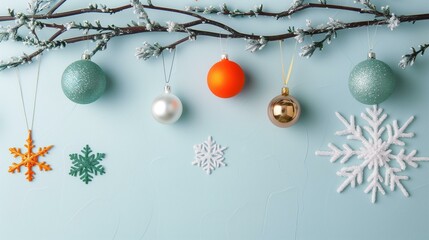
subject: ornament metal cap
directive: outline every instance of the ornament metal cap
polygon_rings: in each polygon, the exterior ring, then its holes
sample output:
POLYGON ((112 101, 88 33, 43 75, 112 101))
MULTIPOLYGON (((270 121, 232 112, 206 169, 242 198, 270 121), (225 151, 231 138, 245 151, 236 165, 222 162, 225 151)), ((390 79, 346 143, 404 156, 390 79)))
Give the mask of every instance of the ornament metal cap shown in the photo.
POLYGON ((376 54, 374 52, 370 51, 368 54, 368 59, 376 59, 376 54))
POLYGON ((164 91, 166 94, 170 94, 171 92, 171 86, 169 85, 165 85, 164 90, 164 91))
POLYGON ((228 54, 222 54, 221 57, 222 60, 227 59, 228 59, 228 54))
POLYGON ((287 87, 282 87, 281 95, 286 96, 290 95, 289 94, 289 88, 287 87))
POLYGON ((84 53, 81 58, 83 60, 91 60, 91 55, 87 53, 84 53))

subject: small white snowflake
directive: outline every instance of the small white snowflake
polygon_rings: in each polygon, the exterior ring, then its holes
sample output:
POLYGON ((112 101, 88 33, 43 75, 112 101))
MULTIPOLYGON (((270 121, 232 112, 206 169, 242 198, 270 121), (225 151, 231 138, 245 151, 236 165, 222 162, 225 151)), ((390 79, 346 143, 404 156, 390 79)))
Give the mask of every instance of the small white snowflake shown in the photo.
POLYGON ((311 29, 313 28, 311 24, 312 24, 311 19, 306 19, 306 26, 311 29))
POLYGON ((192 164, 202 168, 207 174, 211 174, 211 172, 218 168, 222 166, 227 166, 224 162, 224 152, 222 152, 228 148, 222 147, 213 140, 211 136, 209 136, 207 141, 193 146, 195 153, 195 158, 192 164))
POLYGON ((331 17, 328 18, 327 27, 328 29, 335 30, 339 28, 344 28, 345 26, 346 25, 342 22, 336 19, 334 19, 331 17))
POLYGON ((69 30, 74 27, 76 26, 75 22, 71 21, 73 22, 69 22, 63 25, 67 30, 69 30))
POLYGON ((404 175, 396 175, 406 169, 407 165, 416 168, 419 161, 429 161, 429 157, 415 157, 417 150, 413 150, 406 155, 404 147, 396 154, 393 153, 392 146, 403 146, 406 144, 400 139, 414 137, 414 132, 404 132, 410 123, 414 120, 414 116, 410 117, 401 128, 398 123, 395 119, 392 123, 381 126, 387 117, 387 114, 382 114, 383 110, 375 105, 371 108, 367 108, 365 113, 361 113, 361 118, 369 124, 363 127, 363 132, 361 127, 355 123, 355 116, 350 116, 349 122, 340 114, 336 112, 338 119, 345 125, 346 129, 341 131, 337 131, 336 135, 348 137, 347 139, 361 142, 362 146, 357 150, 352 149, 348 144, 343 144, 343 150, 331 143, 327 144, 331 151, 316 151, 316 155, 321 156, 331 156, 330 162, 334 162, 341 158, 340 163, 345 164, 355 155, 359 161, 359 163, 341 168, 336 175, 346 178, 336 191, 341 192, 348 186, 354 187, 363 183, 364 172, 367 168, 371 174, 366 178, 367 186, 364 191, 366 193, 372 192, 371 202, 376 203, 377 191, 385 196, 385 190, 382 184, 389 187, 392 192, 397 186, 402 192, 404 196, 408 197, 409 193, 400 181, 409 179, 409 177, 404 175), (384 168, 384 178, 380 172, 384 168), (387 139, 382 138, 387 134, 387 139))
POLYGON ((167 32, 175 32, 177 31, 184 30, 183 26, 182 25, 175 22, 169 21, 165 22, 167 23, 167 32))
POLYGON ((396 17, 394 13, 392 13, 390 18, 387 21, 388 25, 386 26, 392 31, 399 26, 400 22, 400 20, 396 17))
POLYGON ((302 43, 303 42, 305 37, 305 33, 303 29, 297 28, 299 29, 296 29, 294 33, 296 36, 294 38, 298 43, 302 43))

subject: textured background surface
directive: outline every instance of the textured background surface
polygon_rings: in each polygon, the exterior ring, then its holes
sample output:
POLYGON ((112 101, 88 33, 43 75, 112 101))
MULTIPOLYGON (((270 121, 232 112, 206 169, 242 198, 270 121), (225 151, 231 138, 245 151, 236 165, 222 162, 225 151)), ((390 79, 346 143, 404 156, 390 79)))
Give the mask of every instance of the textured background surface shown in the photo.
MULTIPOLYGON (((288 129, 279 129, 271 124, 265 113, 269 100, 280 93, 281 79, 278 44, 271 44, 255 55, 244 51, 244 40, 229 40, 222 43, 233 61, 238 62, 246 72, 247 82, 243 92, 233 99, 218 99, 209 92, 205 80, 208 69, 219 59, 222 52, 218 39, 199 38, 196 42, 186 43, 178 48, 172 79, 173 92, 182 99, 185 110, 179 123, 168 126, 158 124, 150 115, 151 101, 164 90, 161 59, 144 62, 135 60, 134 51, 143 41, 168 43, 181 36, 170 34, 137 35, 130 38, 114 39, 106 50, 93 58, 109 75, 108 91, 101 99, 91 105, 75 105, 63 95, 60 82, 62 71, 88 47, 87 43, 69 46, 67 50, 50 52, 43 57, 34 133, 35 145, 56 145, 45 160, 54 168, 51 172, 37 173, 34 183, 28 183, 22 174, 10 174, 6 171, 13 160, 7 148, 23 146, 26 134, 15 70, 0 71, 0 239, 78 239, 82 240, 113 239, 205 240, 229 239, 234 240, 273 239, 426 239, 429 235, 428 221, 429 217, 429 162, 417 168, 405 171, 412 179, 404 183, 412 196, 406 199, 400 191, 389 192, 374 205, 370 203, 370 195, 363 193, 364 185, 337 195, 336 188, 343 180, 334 174, 340 168, 339 164, 330 164, 328 158, 316 157, 314 151, 327 148, 328 141, 340 146, 346 140, 333 134, 343 127, 333 113, 338 110, 345 115, 359 115, 366 107, 352 98, 348 91, 347 80, 352 66, 365 59, 368 49, 367 28, 350 31, 340 31, 338 39, 310 59, 297 58, 294 72, 290 84, 291 92, 302 104, 302 115, 298 124, 288 129), (105 165, 107 173, 87 185, 68 175, 70 166, 69 153, 79 152, 85 144, 90 144, 94 151, 106 153, 105 165), (194 154, 192 146, 205 140, 211 134, 220 145, 229 147, 225 154, 228 167, 219 169, 209 176, 191 163, 194 154)), ((397 119, 403 123, 411 114, 417 117, 408 130, 416 132, 416 138, 406 140, 407 149, 419 149, 419 156, 429 156, 429 114, 427 109, 429 80, 428 56, 424 56, 411 68, 403 70, 396 67, 401 55, 411 47, 428 41, 428 21, 413 24, 404 23, 392 33, 384 26, 380 27, 374 41, 378 58, 391 66, 400 79, 394 95, 380 106, 390 114, 389 120, 397 119)), ((311 10, 280 21, 261 18, 257 21, 245 19, 223 19, 237 28, 261 34, 282 33, 290 23, 304 25, 307 18, 313 19, 314 25, 326 22, 329 16, 345 21, 363 18, 346 12, 311 10)), ((392 11, 399 14, 429 12, 429 5, 421 1, 380 1, 391 5, 392 11)), ((21 67, 26 104, 31 107, 37 64, 21 67)), ((218 5, 219 1, 157 1, 153 3, 182 8, 191 4, 218 5)), ((16 44, 2 42, 0 50, 1 59, 23 51, 16 44)), ((24 1, 3 0, 0 4, 0 13, 5 16, 7 7, 24 8, 24 1)), ((285 9, 291 1, 263 1, 268 10, 285 9)), ((231 1, 231 7, 249 9, 261 1, 231 1)), ((287 40, 284 54, 288 60, 294 48, 293 40, 287 40)), ((71 1, 63 10, 88 5, 83 1, 71 1)), ((149 12, 151 17, 161 22, 170 19, 155 12, 149 12)), ((110 0, 105 3, 113 7, 128 2, 110 0)), ((99 14, 86 19, 109 21, 99 14)), ((128 12, 116 17, 125 22, 128 12)))

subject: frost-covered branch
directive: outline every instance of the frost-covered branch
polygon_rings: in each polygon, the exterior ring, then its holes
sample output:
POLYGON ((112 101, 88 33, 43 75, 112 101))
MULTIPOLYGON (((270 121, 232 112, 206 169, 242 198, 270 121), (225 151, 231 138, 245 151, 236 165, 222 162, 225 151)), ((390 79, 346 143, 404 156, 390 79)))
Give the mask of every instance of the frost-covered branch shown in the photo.
POLYGON ((404 69, 408 66, 412 66, 416 60, 416 59, 419 54, 423 56, 425 52, 425 51, 429 46, 429 44, 421 44, 423 45, 419 45, 419 50, 417 50, 413 47, 411 48, 412 52, 408 54, 403 55, 402 58, 399 63, 399 66, 404 69))
POLYGON ((294 33, 296 34, 295 38, 299 43, 303 42, 306 35, 314 35, 309 33, 321 31, 326 32, 325 36, 322 40, 318 41, 314 41, 310 44, 306 45, 301 48, 302 52, 301 51, 300 56, 310 58, 316 49, 323 50, 324 44, 326 42, 330 45, 331 41, 337 37, 337 30, 344 29, 347 25, 338 20, 334 20, 333 18, 329 18, 329 20, 326 25, 322 25, 315 28, 315 27, 311 26, 311 20, 306 20, 306 24, 307 28, 306 30, 302 29, 297 29, 294 33))
MULTIPOLYGON (((147 52, 144 46, 136 51, 136 56, 145 60, 160 53, 165 49, 171 49, 190 40, 195 40, 199 36, 204 36, 218 38, 236 38, 245 39, 247 43, 246 50, 253 52, 262 50, 269 42, 293 38, 300 43, 305 41, 306 36, 320 35, 324 37, 302 46, 301 56, 309 57, 313 55, 316 49, 322 50, 325 44, 337 37, 337 32, 344 29, 350 29, 373 25, 385 25, 392 30, 401 23, 412 22, 429 19, 429 14, 399 15, 392 12, 389 6, 383 6, 379 8, 369 0, 360 0, 355 2, 363 7, 331 4, 324 0, 313 3, 302 0, 293 0, 290 6, 284 10, 279 12, 268 11, 262 4, 246 11, 232 8, 225 3, 218 7, 210 6, 206 7, 188 6, 184 10, 154 5, 150 0, 145 4, 138 0, 130 0, 129 4, 117 7, 109 7, 103 4, 91 4, 87 7, 58 13, 58 9, 68 0, 60 0, 54 4, 49 0, 29 0, 26 13, 18 12, 10 8, 8 16, 0 16, 0 22, 8 22, 0 28, 0 42, 9 41, 22 42, 26 45, 35 48, 33 53, 15 57, 0 63, 0 70, 31 62, 33 58, 50 49, 64 48, 69 44, 84 41, 95 41, 96 45, 91 52, 95 54, 99 51, 105 49, 110 39, 121 36, 144 33, 158 32, 173 33, 181 36, 175 41, 164 46, 159 45, 159 51, 155 50, 151 53, 151 49, 146 44, 147 52), (312 27, 309 20, 306 28, 291 26, 283 33, 276 35, 262 35, 254 34, 254 31, 247 33, 234 28, 222 22, 207 17, 211 14, 233 17, 244 16, 254 17, 265 16, 277 19, 289 17, 296 13, 315 8, 334 9, 359 14, 365 14, 371 18, 367 20, 354 22, 344 22, 330 18, 326 24, 312 27), (64 24, 52 23, 52 19, 61 19, 67 17, 75 17, 90 13, 95 14, 113 14, 131 9, 135 15, 126 26, 106 25, 99 21, 93 23, 80 19, 76 19, 64 24), (173 19, 164 23, 157 22, 156 19, 150 17, 150 11, 159 11, 172 13, 170 17, 174 18, 175 14, 196 18, 187 22, 178 22, 173 19), (38 34, 45 29, 56 29, 53 35, 47 39, 40 39, 38 34), (195 29, 201 25, 210 25, 219 29, 206 31, 195 29), (19 31, 22 27, 29 30, 27 35, 19 35, 26 31, 19 31), (71 37, 61 38, 65 32, 72 33, 71 37), (219 30, 223 32, 219 35, 219 30)), ((417 52, 414 48, 412 54, 404 55, 400 64, 401 68, 413 64, 418 53, 423 54, 428 45, 422 45, 417 52)))
POLYGON ((225 4, 223 4, 218 7, 210 5, 206 7, 194 6, 186 6, 185 10, 192 12, 204 14, 213 14, 222 15, 230 17, 255 17, 259 16, 274 17, 275 19, 279 19, 289 17, 294 14, 311 8, 316 8, 331 9, 347 11, 365 14, 371 14, 377 16, 377 17, 385 15, 381 12, 377 11, 369 11, 366 9, 354 7, 339 5, 331 4, 327 4, 326 1, 319 3, 305 3, 301 0, 296 1, 294 0, 289 8, 285 10, 278 12, 264 11, 264 5, 262 4, 253 6, 253 9, 247 10, 234 9, 232 10, 225 4))
POLYGON ((46 15, 50 16, 59 8, 67 1, 65 0, 61 0, 59 1, 50 9, 46 15))

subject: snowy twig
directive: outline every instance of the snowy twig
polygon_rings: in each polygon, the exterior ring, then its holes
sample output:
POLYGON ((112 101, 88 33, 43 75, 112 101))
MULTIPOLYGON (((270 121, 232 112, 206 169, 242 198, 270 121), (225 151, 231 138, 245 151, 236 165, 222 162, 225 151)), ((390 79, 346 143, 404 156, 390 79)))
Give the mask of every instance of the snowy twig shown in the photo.
POLYGON ((67 0, 61 0, 59 1, 50 9, 46 15, 48 16, 52 16, 53 13, 64 4, 67 0))
MULTIPOLYGON (((225 3, 218 8, 211 6, 202 8, 198 7, 188 7, 184 10, 153 5, 149 0, 146 5, 137 0, 131 0, 129 4, 113 8, 109 8, 102 4, 91 4, 87 7, 63 12, 56 12, 67 0, 60 0, 52 7, 49 0, 30 0, 28 9, 31 14, 18 13, 13 10, 9 11, 9 16, 0 16, 0 22, 15 21, 16 25, 9 28, 0 28, 0 41, 19 41, 26 39, 25 43, 38 48, 34 53, 20 57, 15 57, 8 61, 0 64, 0 69, 17 66, 31 61, 46 50, 54 48, 60 43, 62 48, 69 44, 84 41, 97 41, 109 35, 109 39, 117 37, 141 33, 160 32, 173 32, 188 36, 161 48, 174 48, 178 45, 201 36, 220 38, 239 38, 247 40, 247 49, 252 52, 260 50, 270 42, 292 38, 296 38, 298 42, 303 42, 304 36, 325 35, 322 39, 302 47, 301 55, 307 57, 312 56, 316 49, 322 49, 325 42, 329 42, 338 35, 336 31, 374 25, 387 25, 392 29, 404 22, 412 22, 429 19, 429 14, 401 15, 396 15, 390 12, 390 8, 386 5, 379 10, 368 0, 357 1, 366 7, 360 8, 333 4, 329 4, 324 1, 317 3, 306 3, 302 0, 294 0, 289 8, 279 12, 270 12, 265 10, 263 5, 258 5, 248 11, 232 10, 225 3), (359 14, 366 14, 375 18, 369 20, 345 23, 330 18, 326 25, 314 28, 303 29, 290 26, 287 32, 274 35, 257 35, 253 33, 244 33, 225 24, 202 15, 207 14, 219 14, 233 17, 240 16, 271 16, 277 19, 291 16, 298 12, 313 8, 333 9, 352 12, 359 14), (130 20, 131 24, 125 26, 103 25, 99 22, 95 24, 90 24, 72 22, 68 24, 51 23, 53 19, 58 19, 90 13, 109 14, 114 14, 128 9, 134 9, 139 21, 130 20), (198 19, 182 23, 170 20, 168 24, 160 24, 149 17, 148 10, 160 11, 189 16, 198 19), (59 30, 47 40, 39 39, 39 32, 46 28, 59 30), (210 25, 227 32, 220 34, 218 30, 206 31, 194 29, 200 25, 210 25), (18 36, 18 30, 24 26, 30 30, 28 36, 18 36), (64 32, 79 33, 57 41, 64 32), (46 14, 42 13, 50 7, 46 14), (51 22, 44 22, 50 18, 51 22)), ((401 60, 401 67, 411 65, 415 60, 415 53, 401 60)), ((95 50, 105 48, 108 41, 104 41, 102 48, 98 45, 95 50)), ((417 53, 423 53, 425 48, 421 48, 417 53)))
POLYGON ((424 45, 419 45, 419 50, 417 50, 413 47, 411 48, 412 52, 412 53, 407 54, 403 55, 401 61, 399 62, 399 66, 404 69, 408 66, 412 66, 416 60, 416 59, 419 54, 423 56, 425 52, 425 51, 429 46, 429 44, 422 44, 424 45))
POLYGON ((263 10, 264 5, 256 5, 253 9, 246 11, 237 9, 233 10, 229 9, 226 4, 222 4, 219 8, 211 6, 207 7, 189 6, 185 7, 186 10, 197 13, 210 14, 214 14, 223 15, 231 17, 255 17, 259 16, 274 17, 275 19, 279 19, 292 16, 294 14, 303 11, 307 9, 315 8, 330 9, 347 11, 359 13, 364 14, 371 14, 378 17, 383 15, 383 13, 378 11, 371 12, 364 9, 354 7, 339 5, 323 3, 303 3, 301 0, 301 5, 294 1, 291 7, 283 11, 279 12, 271 12, 263 10))

